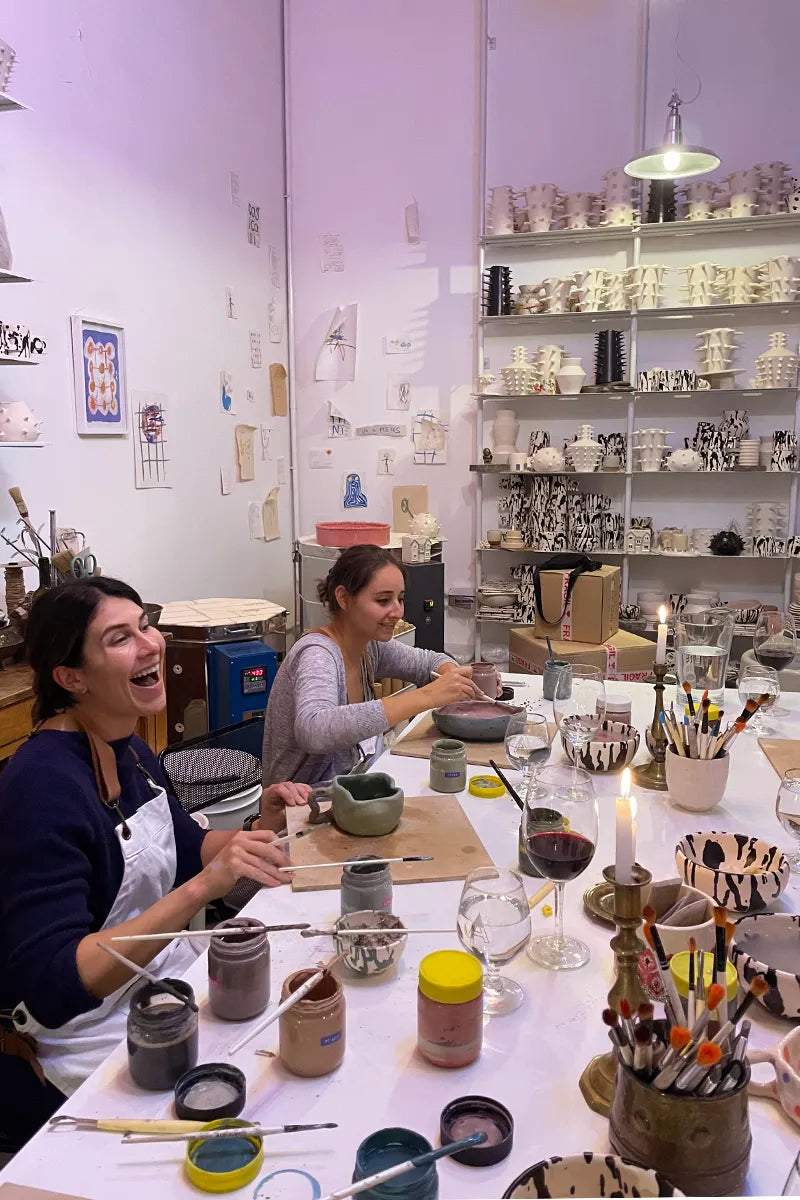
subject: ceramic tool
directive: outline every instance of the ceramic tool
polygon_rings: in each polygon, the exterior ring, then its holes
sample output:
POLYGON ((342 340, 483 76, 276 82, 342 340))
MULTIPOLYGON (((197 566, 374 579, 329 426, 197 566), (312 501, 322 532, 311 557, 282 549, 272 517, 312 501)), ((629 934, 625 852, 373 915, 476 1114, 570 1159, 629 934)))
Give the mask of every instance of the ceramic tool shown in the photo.
POLYGON ((347 954, 346 950, 326 960, 319 969, 302 984, 281 1004, 228 1049, 229 1056, 235 1054, 266 1028, 277 1020, 282 1014, 301 1000, 316 986, 327 972, 347 954))
POLYGON ((54 1128, 59 1126, 78 1131, 92 1130, 117 1133, 166 1134, 188 1133, 193 1135, 204 1128, 206 1121, 139 1118, 102 1118, 74 1117, 67 1114, 61 1114, 50 1118, 49 1125, 54 1128))
POLYGON ((163 992, 173 996, 182 1003, 197 1013, 198 1009, 196 1004, 183 995, 167 981, 160 979, 144 968, 133 962, 105 943, 97 943, 108 954, 134 973, 156 986, 163 992))
POLYGON ((490 759, 489 764, 496 773, 506 789, 521 811, 524 811, 524 804, 520 796, 506 778, 494 760, 490 759))
POLYGON ((419 1167, 424 1167, 437 1160, 481 1144, 487 1140, 487 1133, 477 1132, 465 1138, 412 1158, 360 1180, 354 1182, 342 1189, 328 1194, 322 1200, 345 1200, 349 1197, 378 1186, 391 1179, 419 1167))
MULTIPOLYGON (((727 921, 727 910, 723 907, 715 906, 713 911, 715 924, 715 945, 713 979, 715 983, 726 986, 726 973, 727 959, 725 937, 725 933, 727 921)), ((719 1016, 723 1024, 728 1014, 727 1001, 723 1001, 720 1007, 719 1016)))
POLYGON ((529 900, 529 909, 532 910, 540 903, 554 890, 555 884, 553 881, 549 881, 537 890, 529 900))
MULTIPOLYGON (((337 862, 322 862, 302 864, 295 866, 278 867, 277 871, 295 871, 325 867, 332 868, 341 868, 353 865, 353 859, 337 862)), ((406 857, 382 858, 369 859, 370 865, 385 864, 401 862, 425 862, 434 861, 434 856, 404 856, 406 857)))
MULTIPOLYGON (((113 942, 141 942, 201 938, 209 938, 219 936, 227 939, 239 936, 248 937, 252 936, 252 929, 248 927, 239 928, 228 926, 229 927, 200 930, 184 930, 161 933, 130 935, 116 935, 109 939, 113 942)), ((275 932, 291 930, 304 930, 309 928, 308 922, 265 926, 262 932, 275 932)))
POLYGON ((399 937, 408 934, 450 934, 457 937, 457 929, 438 929, 408 928, 399 926, 395 928, 360 928, 356 929, 338 928, 305 928, 299 936, 306 938, 321 936, 339 937, 344 936, 360 936, 364 934, 395 934, 399 937))
MULTIPOLYGON (((246 1125, 216 1129, 206 1129, 202 1134, 203 1139, 211 1139, 215 1140, 237 1137, 244 1135, 261 1137, 278 1134, 304 1132, 322 1129, 338 1128, 338 1123, 328 1122, 326 1123, 272 1126, 246 1125)), ((122 1144, 134 1144, 197 1141, 197 1132, 181 1132, 146 1135, 126 1134, 122 1139, 122 1144)))

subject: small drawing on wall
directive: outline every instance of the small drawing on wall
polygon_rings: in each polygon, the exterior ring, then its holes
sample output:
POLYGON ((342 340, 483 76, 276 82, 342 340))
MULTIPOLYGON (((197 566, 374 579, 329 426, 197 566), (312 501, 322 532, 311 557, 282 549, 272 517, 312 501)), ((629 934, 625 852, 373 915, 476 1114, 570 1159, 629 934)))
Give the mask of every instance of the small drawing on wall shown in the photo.
POLYGON ((328 403, 328 418, 327 427, 328 438, 334 440, 349 437, 352 433, 352 426, 350 422, 338 408, 330 400, 328 403))
POLYGON ((407 377, 389 378, 387 386, 387 409, 395 411, 409 411, 411 403, 411 381, 407 377))
POLYGON ((252 369, 261 369, 263 365, 262 352, 262 341, 260 329, 252 329, 249 331, 250 353, 250 363, 252 369))
POLYGON ((171 486, 169 479, 169 460, 167 456, 167 411, 168 397, 162 393, 143 391, 132 391, 131 398, 133 415, 135 484, 136 489, 167 488, 171 486))
POLYGON ((125 372, 126 368, 124 331, 121 327, 104 322, 94 321, 76 315, 71 317, 75 413, 77 434, 87 436, 127 435, 128 431, 128 415, 125 372))
POLYGON ((316 380, 351 381, 355 380, 357 329, 357 305, 353 303, 337 308, 317 357, 315 375, 316 380))
POLYGON ((260 206, 248 202, 248 242, 256 248, 260 247, 260 206))
POLYGON ((417 413, 414 421, 412 437, 414 445, 413 462, 418 465, 441 465, 447 463, 447 426, 444 425, 436 411, 429 409, 417 413))
POLYGON ((226 286, 225 291, 225 296, 226 316, 230 319, 236 319, 237 317, 236 308, 232 288, 226 286))
POLYGON ((368 504, 367 496, 362 492, 360 475, 354 471, 345 475, 345 481, 343 501, 343 506, 346 509, 359 508, 366 508, 368 504))
POLYGON ((379 451, 377 475, 381 476, 394 475, 397 451, 389 449, 379 451))
POLYGON ((231 414, 234 412, 233 405, 233 387, 232 374, 228 371, 222 370, 220 373, 220 397, 221 407, 224 412, 231 414))

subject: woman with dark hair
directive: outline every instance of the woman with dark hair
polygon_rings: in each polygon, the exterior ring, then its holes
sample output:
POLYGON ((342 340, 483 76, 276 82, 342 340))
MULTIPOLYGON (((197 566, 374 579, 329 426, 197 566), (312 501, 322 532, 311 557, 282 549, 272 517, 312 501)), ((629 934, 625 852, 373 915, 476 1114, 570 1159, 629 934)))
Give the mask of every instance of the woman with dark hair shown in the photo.
MULTIPOLYGON (((64 584, 41 595, 32 606, 26 634, 27 656, 34 673, 35 732, 8 762, 0 781, 0 1148, 16 1148, 75 1090, 124 1036, 130 990, 138 978, 101 949, 111 936, 179 930, 209 902, 223 895, 242 877, 270 887, 287 880, 277 869, 287 861, 272 834, 254 823, 248 832, 204 832, 168 793, 155 756, 133 732, 138 718, 159 712, 166 703, 162 673, 164 638, 149 622, 136 591, 118 580, 99 577, 64 584)), ((187 941, 123 943, 123 954, 160 976, 182 974, 196 955, 187 941)), ((290 784, 265 790, 291 803, 304 803, 308 789, 290 784)))
POLYGON ((470 667, 460 668, 447 655, 408 646, 392 639, 396 623, 403 615, 404 575, 390 551, 371 545, 357 545, 342 552, 318 588, 320 600, 327 605, 331 618, 328 626, 307 632, 290 650, 279 670, 270 693, 266 717, 263 754, 265 781, 286 777, 313 783, 349 772, 361 757, 376 753, 382 735, 393 726, 430 709, 474 696, 470 667), (378 700, 374 698, 373 680, 392 677, 417 684, 417 688, 378 700))

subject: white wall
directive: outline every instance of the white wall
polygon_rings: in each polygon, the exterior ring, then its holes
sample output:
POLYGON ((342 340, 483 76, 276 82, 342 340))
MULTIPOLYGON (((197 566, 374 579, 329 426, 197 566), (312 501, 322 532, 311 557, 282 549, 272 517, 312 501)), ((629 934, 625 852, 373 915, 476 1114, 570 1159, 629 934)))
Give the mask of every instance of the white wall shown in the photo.
POLYGON ((122 575, 153 600, 210 595, 263 595, 288 604, 291 600, 289 487, 280 493, 281 541, 267 544, 248 541, 247 501, 262 500, 276 480, 276 458, 288 454, 288 420, 270 417, 267 363, 286 357, 285 345, 269 345, 266 310, 271 294, 267 246, 283 246, 280 0, 136 0, 29 0, 1 5, 0 35, 17 49, 18 60, 10 89, 34 111, 3 114, 0 126, 0 196, 18 268, 37 282, 2 289, 1 320, 29 324, 48 341, 47 356, 36 368, 0 367, 0 398, 27 400, 42 419, 46 449, 0 450, 0 524, 15 520, 5 488, 20 484, 37 522, 54 506, 60 522, 85 530, 105 573, 122 575), (76 312, 121 323, 126 330, 129 388, 164 391, 169 397, 172 490, 135 491, 132 439, 80 439, 74 434, 68 317, 76 312), (272 425, 272 460, 257 465, 257 479, 221 496, 220 465, 235 469, 234 418, 221 412, 218 395, 220 369, 233 370, 239 422, 272 425), (262 245, 258 251, 246 243, 247 199, 262 205, 262 245), (249 328, 262 331, 265 369, 249 370, 249 328), (232 206, 228 182, 231 169, 240 174, 242 207, 232 206), (225 319, 225 285, 233 287, 239 320, 225 319), (244 389, 254 389, 257 402, 247 405, 244 389))

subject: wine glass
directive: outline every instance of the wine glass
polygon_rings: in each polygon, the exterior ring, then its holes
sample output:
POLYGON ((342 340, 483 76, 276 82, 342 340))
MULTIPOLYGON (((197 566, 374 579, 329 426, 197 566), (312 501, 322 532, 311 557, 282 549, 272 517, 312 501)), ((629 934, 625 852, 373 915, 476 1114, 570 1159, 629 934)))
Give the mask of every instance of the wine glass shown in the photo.
POLYGON ((794 620, 791 614, 787 612, 771 610, 762 610, 758 618, 753 638, 753 648, 756 659, 763 666, 768 666, 779 672, 791 663, 796 653, 796 634, 794 620))
POLYGON ((527 790, 532 770, 545 764, 550 754, 552 738, 552 727, 543 713, 529 713, 524 710, 513 715, 508 724, 504 742, 506 756, 511 766, 523 774, 523 791, 527 790))
MULTIPOLYGON (((794 768, 786 771, 779 786, 776 804, 776 814, 779 822, 785 830, 800 843, 800 769, 794 768)), ((795 853, 787 855, 791 866, 794 871, 800 871, 800 849, 795 853)))
POLYGON ((573 748, 573 762, 577 771, 579 758, 582 748, 588 744, 601 727, 605 714, 605 693, 603 672, 599 668, 583 664, 572 665, 572 676, 571 689, 565 694, 560 686, 561 676, 555 691, 553 706, 556 723, 560 732, 573 748))
POLYGON ((738 687, 739 699, 743 707, 752 699, 757 699, 763 695, 769 697, 758 708, 745 726, 745 731, 749 731, 758 736, 769 734, 770 730, 763 720, 763 715, 774 707, 781 690, 778 673, 774 668, 755 663, 746 665, 741 672, 738 687))
POLYGON ((498 967, 511 961, 526 947, 531 931, 530 909, 521 876, 515 871, 493 867, 474 869, 466 878, 460 899, 457 926, 459 939, 466 950, 475 955, 485 966, 483 1011, 491 1015, 502 1015, 513 1011, 521 1005, 524 997, 523 989, 514 981, 500 975, 498 967))
POLYGON ((524 816, 526 850, 532 863, 543 877, 555 881, 555 934, 532 938, 527 952, 534 961, 550 969, 574 969, 586 964, 590 957, 589 948, 577 938, 565 937, 563 930, 563 893, 565 881, 575 878, 584 871, 593 858, 598 834, 598 810, 591 777, 582 767, 548 766, 534 772, 526 801, 524 816), (560 828, 543 829, 539 814, 543 808, 560 815, 562 823, 560 828))

